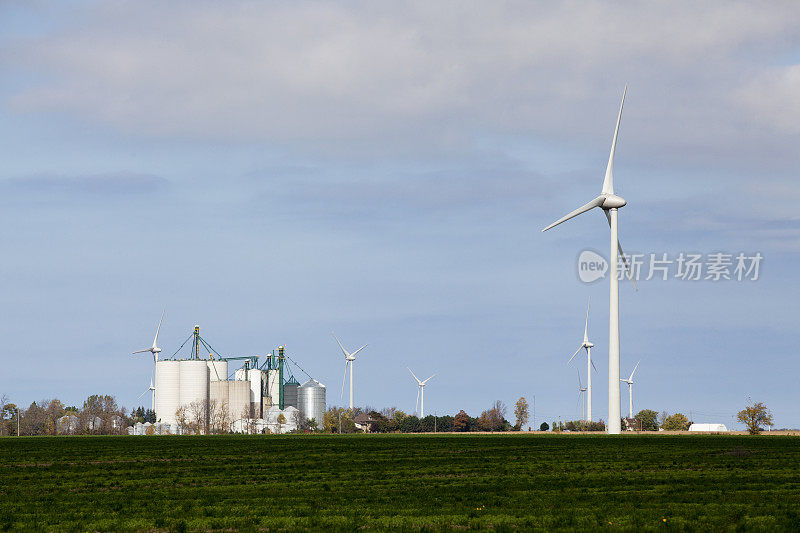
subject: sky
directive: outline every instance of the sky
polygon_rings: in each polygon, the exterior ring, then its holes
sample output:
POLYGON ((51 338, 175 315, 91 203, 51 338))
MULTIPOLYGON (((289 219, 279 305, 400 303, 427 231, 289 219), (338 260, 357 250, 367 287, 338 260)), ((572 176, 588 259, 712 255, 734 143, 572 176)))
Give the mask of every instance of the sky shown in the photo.
POLYGON ((20 405, 51 397, 79 406, 90 393, 112 394, 127 408, 146 403, 152 359, 130 353, 149 345, 163 308, 162 356, 172 356, 197 323, 204 338, 225 355, 266 354, 282 343, 304 371, 326 385, 328 405, 340 404, 344 359, 330 333, 352 349, 369 342, 355 363, 355 404, 414 411, 417 386, 406 367, 421 377, 436 374, 426 387, 426 412, 479 414, 498 399, 510 406, 522 395, 535 405, 535 424, 579 418, 576 367, 586 382, 585 358, 566 363, 582 341, 586 306, 590 299, 589 334, 598 371, 593 377, 594 418, 608 418, 608 280, 585 284, 578 278, 577 255, 588 248, 608 258, 609 232, 601 213, 592 211, 543 234, 541 228, 600 194, 622 90, 628 87, 614 166, 616 192, 629 202, 620 212, 620 240, 627 253, 762 255, 758 280, 655 279, 620 283, 622 375, 642 360, 634 380, 634 409, 690 413, 695 421, 727 423, 750 399, 767 403, 778 427, 800 428, 796 381, 800 366, 795 347, 800 310, 796 268, 800 253, 800 149, 800 6, 794 2, 685 2, 622 4, 611 2, 147 2, 0 2, 0 251, 1 392, 20 405))

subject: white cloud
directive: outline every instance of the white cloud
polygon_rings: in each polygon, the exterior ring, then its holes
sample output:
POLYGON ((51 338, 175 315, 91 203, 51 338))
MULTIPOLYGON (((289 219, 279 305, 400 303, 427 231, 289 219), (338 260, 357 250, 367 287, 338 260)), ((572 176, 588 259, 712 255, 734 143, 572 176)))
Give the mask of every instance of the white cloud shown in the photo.
POLYGON ((6 63, 46 78, 13 96, 17 111, 62 110, 137 136, 319 142, 324 144, 381 142, 387 145, 459 143, 478 132, 525 132, 558 136, 597 133, 594 113, 611 114, 624 80, 632 83, 631 100, 640 118, 632 123, 632 139, 646 128, 654 142, 682 133, 680 142, 710 143, 741 134, 731 95, 764 70, 764 58, 781 53, 799 38, 790 11, 800 14, 800 6, 789 2, 770 9, 752 3, 684 3, 623 5, 601 2, 548 5, 532 3, 307 3, 297 4, 227 3, 143 4, 135 1, 92 6, 41 39, 12 41, 3 51, 6 63))

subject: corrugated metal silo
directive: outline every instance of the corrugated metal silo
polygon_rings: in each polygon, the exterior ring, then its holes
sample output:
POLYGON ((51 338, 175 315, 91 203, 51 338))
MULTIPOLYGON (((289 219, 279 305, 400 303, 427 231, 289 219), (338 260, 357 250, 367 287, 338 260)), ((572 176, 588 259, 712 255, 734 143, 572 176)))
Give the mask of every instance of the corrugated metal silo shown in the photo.
POLYGON ((209 369, 209 379, 211 382, 218 381, 222 381, 227 380, 228 372, 228 362, 226 361, 212 360, 207 361, 209 369))
POLYGON ((209 397, 209 371, 208 362, 204 360, 183 360, 178 362, 180 363, 180 374, 179 403, 181 407, 187 407, 193 402, 202 402, 207 404, 209 397))
POLYGON ((176 423, 175 414, 179 406, 180 392, 180 361, 165 360, 156 362, 155 373, 156 403, 156 419, 168 423, 176 423))
POLYGON ((317 380, 311 379, 299 387, 298 392, 298 407, 308 420, 314 419, 317 423, 318 427, 322 427, 324 414, 326 407, 326 387, 317 380))
POLYGON ((298 390, 300 385, 296 380, 292 378, 291 380, 284 384, 284 408, 290 407, 298 408, 298 390))
POLYGON ((279 406, 279 392, 280 378, 278 369, 272 369, 268 371, 267 378, 267 394, 270 398, 270 405, 279 406))

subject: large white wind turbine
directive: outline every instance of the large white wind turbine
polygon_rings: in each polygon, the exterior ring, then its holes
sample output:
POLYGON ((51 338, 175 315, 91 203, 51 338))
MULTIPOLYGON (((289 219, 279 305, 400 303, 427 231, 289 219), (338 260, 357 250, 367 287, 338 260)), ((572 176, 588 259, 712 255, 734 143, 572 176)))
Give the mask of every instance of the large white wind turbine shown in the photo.
POLYGON ((419 415, 420 419, 424 418, 424 387, 429 380, 433 378, 435 374, 424 380, 419 380, 410 368, 406 367, 410 370, 409 371, 414 378, 418 382, 418 387, 417 404, 415 404, 415 411, 418 404, 420 408, 419 415))
POLYGON ((345 357, 345 369, 342 386, 342 391, 340 397, 343 396, 344 386, 347 377, 348 365, 350 372, 349 395, 349 408, 353 410, 353 368, 355 360, 355 355, 367 346, 366 344, 360 348, 351 353, 346 350, 336 336, 332 334, 333 335, 345 357))
POLYGON ((591 359, 591 349, 595 345, 588 340, 588 326, 589 304, 587 301, 587 307, 584 337, 582 343, 567 363, 568 364, 575 358, 582 349, 586 349, 587 359, 587 388, 586 386, 587 398, 585 416, 584 421, 588 422, 592 420, 592 390, 591 371, 593 367, 597 371, 591 359))
MULTIPOLYGON (((137 354, 142 353, 149 352, 152 354, 154 363, 153 372, 153 377, 155 377, 156 364, 158 360, 158 355, 162 350, 157 346, 158 336, 160 331, 160 327, 163 321, 165 310, 163 310, 155 335, 152 346, 148 348, 141 350, 133 352, 133 354, 137 354)), ((149 390, 153 390, 153 409, 155 412, 155 389, 153 386, 153 378, 151 378, 151 386, 149 390)))
POLYGON ((639 360, 635 366, 633 370, 628 379, 621 378, 620 381, 628 384, 629 390, 629 418, 633 418, 632 388, 633 382, 633 376, 640 362, 639 360))
MULTIPOLYGON (((608 434, 621 434, 620 399, 620 361, 619 314, 619 287, 617 274, 618 266, 618 253, 622 256, 624 263, 628 266, 618 238, 618 209, 626 205, 626 201, 614 193, 613 180, 613 167, 615 150, 627 87, 626 85, 622 98, 601 194, 585 205, 566 215, 542 230, 547 231, 553 227, 596 207, 603 209, 610 227, 610 262, 609 269, 610 291, 609 344, 609 379, 608 434)), ((633 281, 630 270, 628 270, 629 278, 633 281)))

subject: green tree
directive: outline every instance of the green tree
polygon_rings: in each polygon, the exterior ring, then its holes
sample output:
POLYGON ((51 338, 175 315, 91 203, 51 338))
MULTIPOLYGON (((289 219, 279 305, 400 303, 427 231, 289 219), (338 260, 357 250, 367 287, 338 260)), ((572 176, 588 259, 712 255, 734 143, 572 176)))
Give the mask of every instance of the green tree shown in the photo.
POLYGON ((636 414, 635 418, 641 421, 642 431, 658 431, 658 414, 656 411, 645 409, 636 414))
POLYGON ((454 417, 453 422, 453 430, 457 432, 464 432, 469 430, 469 417, 464 410, 460 410, 458 414, 454 417))
POLYGON ((520 397, 515 404, 514 411, 516 422, 516 426, 521 430, 524 425, 527 424, 529 417, 529 405, 527 401, 524 397, 520 397))
POLYGON ((774 423, 772 414, 762 401, 749 404, 743 410, 738 413, 737 419, 746 426, 750 434, 758 434, 763 430, 763 426, 772 426, 774 423))
POLYGON ((421 426, 419 418, 413 415, 407 416, 402 419, 399 424, 401 432, 406 433, 415 433, 421 431, 421 426))
POLYGON ((665 417, 661 426, 665 431, 685 431, 689 429, 689 422, 687 417, 681 413, 675 413, 675 414, 665 417))
POLYGON ((539 429, 541 430, 539 431, 547 431, 549 430, 549 426, 546 422, 542 422, 539 429))

